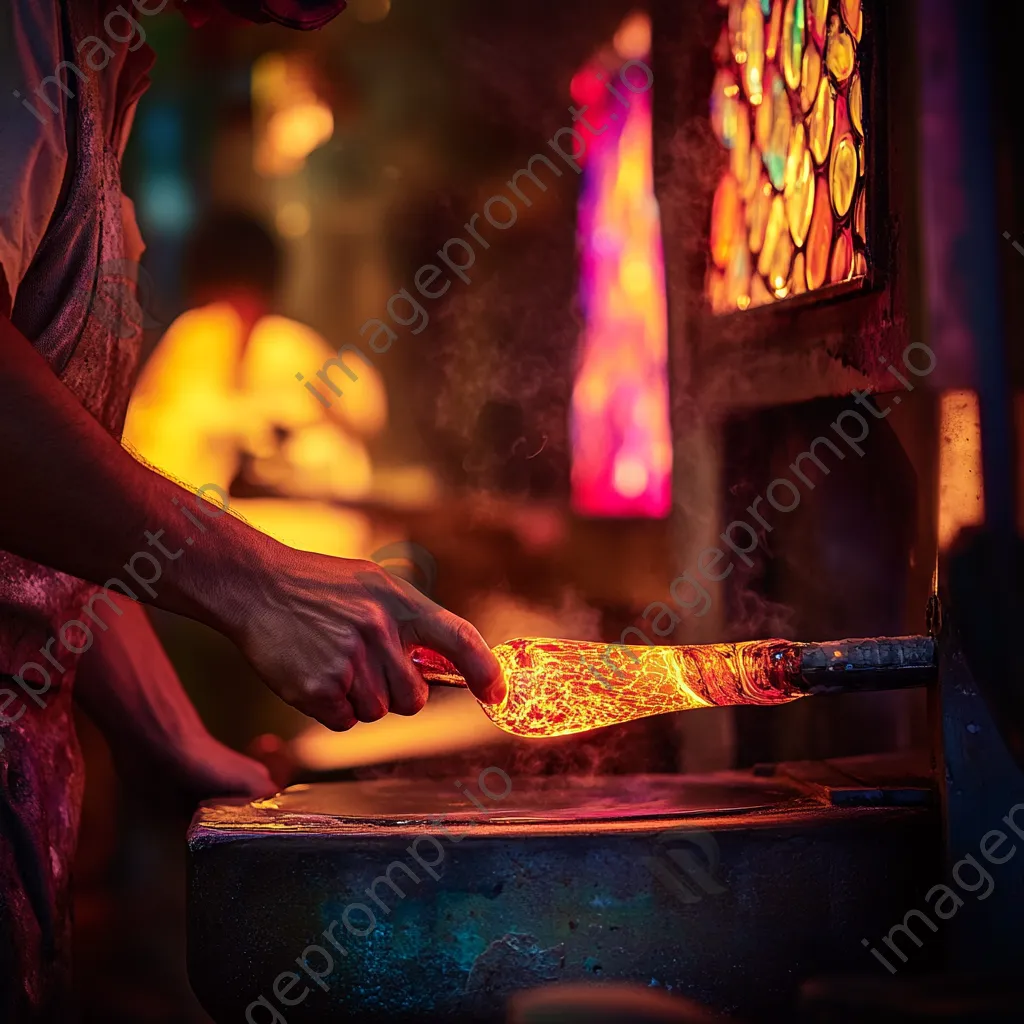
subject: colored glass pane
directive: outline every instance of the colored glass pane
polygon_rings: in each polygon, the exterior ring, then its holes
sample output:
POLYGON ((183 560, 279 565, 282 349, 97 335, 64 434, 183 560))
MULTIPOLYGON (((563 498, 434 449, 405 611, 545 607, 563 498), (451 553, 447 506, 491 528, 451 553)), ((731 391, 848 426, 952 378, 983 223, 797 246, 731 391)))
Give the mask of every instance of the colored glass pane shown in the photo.
POLYGON ((755 143, 750 148, 747 173, 744 181, 740 183, 740 195, 744 202, 749 202, 752 198, 761 181, 762 171, 762 162, 759 150, 755 143))
POLYGON ((859 193, 855 206, 854 221, 854 226, 857 236, 861 243, 866 242, 866 191, 862 188, 859 193))
POLYGON ((808 10, 808 26, 811 34, 819 48, 823 47, 825 39, 826 31, 829 0, 807 0, 808 10))
POLYGON ((815 192, 815 199, 806 251, 806 280, 809 291, 820 288, 826 280, 833 230, 833 220, 827 187, 821 181, 815 192))
POLYGON ((745 184, 749 175, 750 141, 750 120, 749 107, 742 102, 737 105, 735 131, 730 163, 732 172, 741 190, 745 190, 745 184))
POLYGON ((764 53, 764 20, 759 0, 746 0, 740 16, 740 35, 739 42, 742 50, 736 53, 736 62, 742 65, 742 75, 744 90, 751 103, 756 106, 761 103, 763 91, 764 53))
POLYGON ((820 55, 814 43, 809 43, 804 53, 799 94, 800 104, 802 112, 807 113, 810 109, 816 98, 821 75, 822 64, 820 55))
POLYGON ((834 122, 835 100, 831 85, 827 77, 823 77, 819 87, 818 94, 808 120, 809 147, 817 164, 822 164, 828 155, 834 122))
POLYGON ((757 264, 757 269, 760 274, 768 276, 775 263, 775 251, 783 235, 788 239, 788 229, 786 219, 784 203, 781 197, 776 195, 773 199, 768 219, 764 240, 757 264))
POLYGON ((789 292, 789 278, 794 248, 789 232, 784 229, 775 244, 767 275, 768 283, 777 298, 785 298, 789 292))
POLYGON ((712 88, 711 105, 711 121, 714 132, 721 142, 728 148, 732 148, 735 139, 739 88, 733 73, 727 70, 720 70, 716 74, 712 88))
POLYGON ((833 15, 830 21, 826 46, 826 64, 829 70, 840 84, 849 78, 854 68, 855 52, 853 40, 843 27, 838 15, 833 15))
POLYGON ((774 107, 780 98, 785 99, 785 85, 780 74, 772 67, 768 67, 766 78, 765 99, 755 112, 754 138, 759 148, 763 151, 768 147, 772 128, 774 107))
POLYGON ((785 169, 792 127, 792 112, 789 97, 784 88, 774 89, 775 82, 781 85, 779 78, 773 81, 773 100, 771 106, 771 125, 767 143, 763 148, 763 162, 775 189, 782 189, 785 178, 785 169))
POLYGON ((750 277, 750 255, 746 247, 738 244, 734 249, 725 277, 725 301, 728 308, 745 309, 749 307, 750 277))
POLYGON ((784 195, 788 223, 794 244, 798 247, 802 246, 806 237, 812 213, 814 197, 814 177, 810 153, 804 143, 804 129, 802 124, 798 124, 793 132, 787 165, 784 195))
POLYGON ((848 134, 837 139, 834 143, 829 174, 833 206, 838 217, 843 218, 850 208, 856 183, 858 162, 853 138, 848 134))
POLYGON ((864 136, 863 121, 862 98, 861 82, 859 75, 855 75, 851 81, 849 91, 849 112, 852 124, 859 135, 864 136))
POLYGON ((849 30, 858 42, 862 39, 863 17, 861 0, 841 0, 840 6, 844 20, 849 30))
POLYGON ((806 291, 805 256, 803 252, 798 252, 794 260, 790 286, 790 294, 795 295, 800 294, 806 291))
POLYGON ((772 7, 770 19, 766 25, 765 48, 766 60, 773 61, 776 57, 779 42, 781 35, 782 15, 784 0, 774 0, 772 7))
POLYGON ((723 272, 713 267, 708 275, 706 285, 706 295, 714 314, 727 312, 725 297, 725 280, 723 272))
POLYGON ((742 213, 736 180, 730 173, 721 179, 714 198, 711 229, 711 246, 712 256, 716 265, 723 269, 728 265, 734 242, 739 240, 739 226, 742 213))
POLYGON ((775 297, 766 287, 763 280, 759 275, 755 274, 752 278, 751 282, 750 305, 753 307, 765 305, 774 301, 775 297))
POLYGON ((840 283, 849 279, 852 273, 853 255, 852 241, 849 229, 845 229, 837 235, 831 261, 830 276, 831 283, 840 283))
POLYGON ((759 253, 764 242, 768 219, 772 206, 773 189, 767 178, 763 177, 761 183, 747 209, 747 221, 749 233, 749 247, 751 252, 755 254, 759 253))
POLYGON ((794 90, 799 87, 805 34, 805 0, 787 0, 783 16, 782 37, 782 65, 787 85, 794 90))

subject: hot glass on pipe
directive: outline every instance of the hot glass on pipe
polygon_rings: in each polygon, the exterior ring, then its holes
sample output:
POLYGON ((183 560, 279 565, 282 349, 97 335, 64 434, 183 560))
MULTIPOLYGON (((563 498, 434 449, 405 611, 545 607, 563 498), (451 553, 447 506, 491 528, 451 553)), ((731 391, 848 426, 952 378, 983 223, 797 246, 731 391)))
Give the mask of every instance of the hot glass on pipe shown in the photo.
MULTIPOLYGON (((782 704, 812 694, 864 691, 926 685, 936 677, 935 642, 928 636, 850 639, 824 643, 805 643, 776 639, 701 646, 638 646, 527 637, 500 644, 493 649, 509 687, 502 703, 482 707, 501 729, 520 736, 547 737, 576 733, 657 714, 703 707, 782 704)), ((410 652, 414 663, 428 683, 464 687, 465 681, 449 661, 432 651, 418 646, 410 652)))

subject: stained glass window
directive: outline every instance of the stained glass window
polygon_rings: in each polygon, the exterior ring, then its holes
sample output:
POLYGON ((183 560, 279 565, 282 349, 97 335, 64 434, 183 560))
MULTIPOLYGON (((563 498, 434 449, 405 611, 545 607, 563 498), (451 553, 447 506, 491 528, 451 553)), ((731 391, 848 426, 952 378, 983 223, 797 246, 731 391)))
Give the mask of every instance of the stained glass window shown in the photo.
POLYGON ((719 0, 726 16, 714 54, 716 70, 710 102, 711 126, 730 158, 713 197, 709 259, 705 292, 714 313, 742 310, 862 277, 868 270, 865 228, 865 144, 861 53, 864 22, 860 0, 719 0))

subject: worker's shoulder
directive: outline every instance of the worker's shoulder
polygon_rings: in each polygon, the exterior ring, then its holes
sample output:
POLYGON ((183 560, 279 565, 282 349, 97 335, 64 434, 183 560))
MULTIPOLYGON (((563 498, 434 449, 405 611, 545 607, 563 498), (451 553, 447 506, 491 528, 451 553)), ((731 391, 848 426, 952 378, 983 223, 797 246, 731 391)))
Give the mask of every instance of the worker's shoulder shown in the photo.
POLYGON ((62 64, 61 22, 56 0, 8 0, 0 6, 0 96, 5 97, 0 104, 0 160, 4 168, 50 160, 62 163, 67 157, 65 129, 68 97, 73 94, 74 77, 80 73, 70 64, 62 64))

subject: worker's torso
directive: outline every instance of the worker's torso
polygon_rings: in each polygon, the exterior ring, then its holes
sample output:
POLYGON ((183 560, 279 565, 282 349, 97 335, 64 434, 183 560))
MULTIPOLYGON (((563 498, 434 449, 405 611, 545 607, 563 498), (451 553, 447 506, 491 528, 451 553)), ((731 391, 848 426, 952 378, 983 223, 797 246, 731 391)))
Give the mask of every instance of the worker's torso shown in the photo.
MULTIPOLYGON (((120 159, 132 111, 146 80, 149 59, 107 39, 99 0, 71 0, 64 9, 54 0, 15 0, 15 24, 31 25, 36 32, 52 28, 59 40, 58 58, 76 62, 82 74, 64 73, 73 99, 49 90, 67 112, 68 164, 61 199, 15 297, 11 319, 80 402, 113 435, 119 438, 140 352, 141 328, 116 300, 96 298, 98 286, 116 295, 108 282, 131 273, 142 249, 131 208, 122 195, 120 159), (104 68, 91 71, 78 45, 90 35, 107 42, 116 56, 104 68)), ((0 677, 0 687, 13 688, 24 700, 25 709, 16 722, 0 722, 0 963, 0 1020, 19 1020, 62 1012, 48 1002, 67 990, 70 935, 70 877, 84 779, 71 714, 71 689, 76 659, 61 638, 81 650, 85 637, 75 625, 93 588, 79 580, 0 551, 0 677), (10 678, 20 674, 36 691, 46 690, 32 700, 10 678), (42 650, 53 637, 49 660, 42 650)), ((59 484, 63 469, 60 450, 42 454, 53 462, 47 467, 59 484)), ((33 116, 13 102, 0 117, 33 116)), ((33 503, 32 494, 8 494, 6 499, 33 503)), ((17 716, 20 701, 3 708, 7 717, 17 716)))

